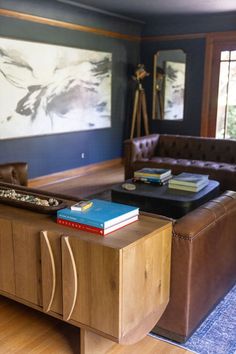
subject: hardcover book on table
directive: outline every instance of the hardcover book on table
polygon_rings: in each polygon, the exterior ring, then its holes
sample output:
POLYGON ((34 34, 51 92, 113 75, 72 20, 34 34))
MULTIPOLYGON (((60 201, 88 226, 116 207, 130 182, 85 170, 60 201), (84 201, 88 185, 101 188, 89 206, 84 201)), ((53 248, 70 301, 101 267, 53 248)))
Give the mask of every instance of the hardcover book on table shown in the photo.
POLYGON ((76 211, 66 208, 57 211, 57 218, 62 219, 73 221, 83 224, 105 229, 121 222, 125 220, 138 215, 139 213, 139 208, 123 204, 107 201, 96 199, 91 199, 93 205, 88 209, 84 211, 76 211))
POLYGON ((154 168, 144 168, 140 170, 134 172, 134 177, 155 177, 161 179, 171 175, 171 171, 170 169, 154 168))
POLYGON ((186 191, 193 192, 198 192, 208 185, 208 180, 206 181, 200 185, 196 186, 192 186, 179 184, 168 184, 168 188, 173 189, 186 191))
POLYGON ((135 176, 133 179, 134 182, 140 182, 149 183, 153 184, 160 185, 160 186, 166 184, 170 179, 172 175, 162 178, 152 177, 146 176, 148 177, 139 176, 135 176))
POLYGON ((176 176, 175 176, 169 180, 169 185, 182 185, 195 187, 203 185, 208 183, 208 175, 194 173, 190 173, 184 172, 180 174, 176 176))
POLYGON ((132 217, 118 223, 110 227, 103 229, 105 228, 100 228, 93 226, 84 224, 69 220, 57 218, 57 223, 62 225, 65 226, 71 227, 76 229, 79 230, 85 231, 105 236, 130 224, 138 220, 138 215, 132 217))

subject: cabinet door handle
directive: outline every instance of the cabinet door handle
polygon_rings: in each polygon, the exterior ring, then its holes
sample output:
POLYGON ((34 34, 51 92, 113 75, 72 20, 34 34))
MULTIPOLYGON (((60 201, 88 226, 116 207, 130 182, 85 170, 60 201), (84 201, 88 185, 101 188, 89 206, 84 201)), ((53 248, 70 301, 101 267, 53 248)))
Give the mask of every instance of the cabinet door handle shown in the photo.
POLYGON ((75 306, 77 295, 77 290, 78 286, 77 281, 77 274, 75 261, 71 247, 69 241, 69 237, 65 236, 62 239, 62 253, 63 257, 62 259, 63 267, 62 265, 63 273, 63 319, 68 320, 70 319, 75 306))
POLYGON ((47 231, 41 231, 41 243, 42 273, 43 303, 43 309, 45 312, 49 312, 51 308, 51 307, 54 297, 56 285, 56 277, 55 264, 53 254, 50 243, 48 238, 47 231))

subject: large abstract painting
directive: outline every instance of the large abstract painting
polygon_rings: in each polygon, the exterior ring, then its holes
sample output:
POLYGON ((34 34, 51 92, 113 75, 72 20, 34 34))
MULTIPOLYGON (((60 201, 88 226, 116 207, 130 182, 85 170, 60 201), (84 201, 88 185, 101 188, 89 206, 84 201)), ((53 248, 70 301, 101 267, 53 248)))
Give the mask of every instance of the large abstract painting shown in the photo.
POLYGON ((0 139, 60 133, 111 127, 111 72, 112 54, 108 53, 61 46, 38 43, 4 38, 0 38, 0 139))
POLYGON ((185 70, 186 64, 177 62, 170 61, 166 61, 165 66, 165 70, 164 93, 164 119, 177 120, 183 119, 184 109, 184 101, 185 79, 185 70))

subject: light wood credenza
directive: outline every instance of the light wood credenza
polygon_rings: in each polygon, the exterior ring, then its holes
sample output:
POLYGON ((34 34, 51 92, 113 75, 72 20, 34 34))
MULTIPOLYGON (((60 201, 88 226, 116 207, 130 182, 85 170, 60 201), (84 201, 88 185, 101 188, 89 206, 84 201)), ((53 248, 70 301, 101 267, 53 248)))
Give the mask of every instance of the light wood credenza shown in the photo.
POLYGON ((125 345, 131 345, 142 339, 154 326, 162 314, 169 300, 170 256, 172 225, 170 221, 161 219, 147 214, 140 216, 140 220, 117 231, 105 237, 71 229, 57 224, 55 217, 0 204, 0 294, 38 310, 70 323, 81 328, 81 354, 99 354, 108 353, 109 349, 120 344, 125 345))

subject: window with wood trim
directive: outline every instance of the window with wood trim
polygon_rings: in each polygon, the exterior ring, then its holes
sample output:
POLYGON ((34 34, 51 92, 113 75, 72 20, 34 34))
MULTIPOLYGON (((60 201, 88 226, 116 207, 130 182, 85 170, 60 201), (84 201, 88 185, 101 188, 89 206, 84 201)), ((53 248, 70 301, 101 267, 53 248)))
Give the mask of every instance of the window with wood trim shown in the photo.
POLYGON ((236 50, 221 50, 220 67, 219 74, 218 97, 217 105, 216 128, 216 134, 215 134, 217 138, 236 138, 236 50))
POLYGON ((226 139, 236 139, 236 32, 232 32, 229 34, 226 33, 210 35, 207 40, 206 53, 204 86, 203 105, 201 127, 201 135, 226 139))

